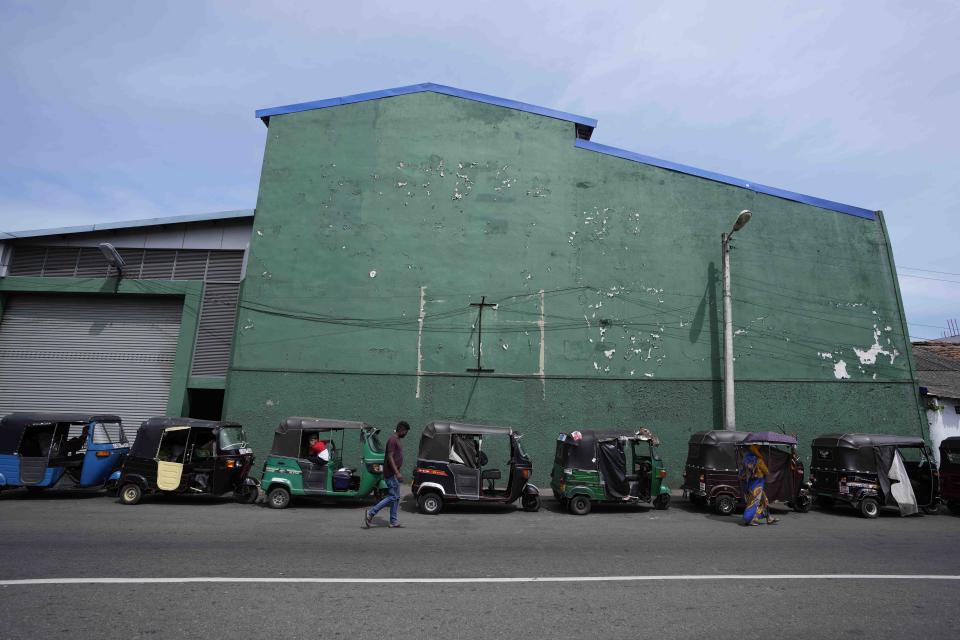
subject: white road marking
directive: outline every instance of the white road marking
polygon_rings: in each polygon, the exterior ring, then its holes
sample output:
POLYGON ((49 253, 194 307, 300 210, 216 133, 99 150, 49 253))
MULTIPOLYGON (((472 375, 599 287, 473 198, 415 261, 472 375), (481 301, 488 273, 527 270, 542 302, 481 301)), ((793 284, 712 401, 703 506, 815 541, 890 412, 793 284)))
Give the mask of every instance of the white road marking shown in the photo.
POLYGON ((360 584, 458 584, 485 583, 529 583, 533 582, 554 583, 686 581, 811 580, 917 580, 960 581, 960 575, 927 574, 707 574, 700 575, 620 576, 581 576, 503 577, 442 578, 335 578, 313 577, 153 577, 131 578, 112 577, 68 578, 48 578, 0 580, 0 586, 103 584, 161 584, 216 583, 259 584, 273 583, 360 584))

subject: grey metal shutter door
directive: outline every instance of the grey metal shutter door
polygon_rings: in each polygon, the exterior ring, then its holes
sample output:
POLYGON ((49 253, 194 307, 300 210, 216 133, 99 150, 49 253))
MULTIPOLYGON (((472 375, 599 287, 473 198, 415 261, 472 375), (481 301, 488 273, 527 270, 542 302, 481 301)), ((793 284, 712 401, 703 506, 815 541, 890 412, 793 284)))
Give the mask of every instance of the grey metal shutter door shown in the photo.
POLYGON ((194 376, 203 376, 222 377, 226 376, 230 358, 240 283, 222 283, 206 282, 191 372, 194 376))
POLYGON ((180 328, 182 299, 169 297, 141 297, 17 294, 9 297, 0 320, 0 415, 16 411, 72 411, 116 413, 122 417, 126 434, 131 440, 141 422, 148 417, 165 415, 180 328))

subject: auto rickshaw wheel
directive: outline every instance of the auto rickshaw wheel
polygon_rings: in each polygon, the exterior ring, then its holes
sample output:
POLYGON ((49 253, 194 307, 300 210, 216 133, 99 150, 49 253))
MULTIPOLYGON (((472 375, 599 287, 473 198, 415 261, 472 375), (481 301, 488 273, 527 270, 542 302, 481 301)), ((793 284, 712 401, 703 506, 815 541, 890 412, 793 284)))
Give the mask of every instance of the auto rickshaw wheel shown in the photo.
POLYGON ((255 485, 243 485, 234 490, 234 496, 237 501, 242 504, 254 504, 259 496, 259 488, 255 485))
POLYGON ((665 510, 669 508, 671 500, 671 495, 666 493, 662 493, 657 495, 653 501, 653 505, 655 509, 660 510, 665 510))
POLYGON ((521 498, 521 505, 524 511, 535 512, 539 510, 541 505, 541 499, 539 495, 535 494, 524 494, 521 498))
POLYGON ((442 496, 432 491, 429 491, 421 494, 417 499, 418 509, 422 514, 429 515, 436 515, 442 510, 444 501, 442 496))
POLYGON ((592 505, 590 498, 582 494, 578 494, 569 499, 568 509, 571 514, 578 515, 585 515, 590 512, 592 505))
POLYGON ((45 491, 45 487, 29 486, 25 486, 27 493, 33 495, 37 495, 45 491))
POLYGON ((861 515, 866 518, 870 519, 877 518, 879 513, 879 505, 877 499, 870 497, 868 497, 861 500, 858 506, 861 515))
POLYGON ((801 513, 805 513, 809 511, 811 506, 811 500, 809 496, 805 495, 800 495, 792 502, 792 506, 795 511, 801 513))
POLYGON ((731 515, 734 511, 736 507, 736 502, 732 495, 719 495, 714 502, 714 509, 717 514, 722 515, 731 515))
POLYGON ((134 483, 130 483, 122 486, 119 493, 119 497, 121 504, 130 505, 134 505, 140 502, 143 492, 140 486, 134 483))
POLYGON ((922 507, 921 508, 922 512, 927 515, 939 515, 939 503, 922 507))
POLYGON ((271 508, 280 509, 286 508, 291 503, 291 496, 289 491, 285 487, 279 486, 271 489, 268 494, 267 499, 268 503, 271 508))

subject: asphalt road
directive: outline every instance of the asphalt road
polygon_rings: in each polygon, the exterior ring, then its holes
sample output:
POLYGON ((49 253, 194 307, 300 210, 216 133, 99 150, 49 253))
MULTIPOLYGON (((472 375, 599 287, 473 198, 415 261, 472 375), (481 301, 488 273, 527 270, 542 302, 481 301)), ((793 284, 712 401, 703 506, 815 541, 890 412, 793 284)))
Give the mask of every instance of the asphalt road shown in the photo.
POLYGON ((744 528, 737 517, 720 517, 677 501, 668 512, 631 507, 600 507, 584 518, 567 515, 550 499, 538 514, 505 508, 452 507, 436 517, 416 514, 409 498, 403 504, 401 529, 388 529, 382 515, 372 530, 361 529, 361 506, 304 501, 284 511, 206 498, 156 498, 128 508, 103 495, 61 492, 31 496, 18 490, 0 495, 0 581, 31 579, 232 577, 289 579, 420 578, 506 578, 628 576, 694 576, 698 579, 607 582, 308 583, 22 584, 0 585, 0 638, 142 638, 174 634, 181 637, 308 637, 479 638, 620 636, 670 638, 740 638, 744 632, 782 638, 955 637, 960 580, 701 579, 705 576, 799 574, 816 576, 841 574, 960 575, 960 519, 947 514, 901 518, 891 511, 870 522, 847 510, 798 514, 781 510, 778 526, 744 528))

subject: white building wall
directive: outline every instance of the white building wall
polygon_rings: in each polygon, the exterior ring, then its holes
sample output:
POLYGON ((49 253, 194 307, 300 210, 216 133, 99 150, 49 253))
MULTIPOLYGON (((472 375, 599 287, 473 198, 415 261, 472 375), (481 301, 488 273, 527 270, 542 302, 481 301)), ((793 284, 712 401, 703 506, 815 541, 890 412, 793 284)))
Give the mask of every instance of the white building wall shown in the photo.
POLYGON ((939 446, 942 440, 949 437, 960 436, 960 399, 954 398, 942 398, 934 396, 928 396, 928 405, 934 403, 943 408, 939 410, 927 409, 927 416, 931 443, 934 450, 934 456, 939 466, 939 446))

